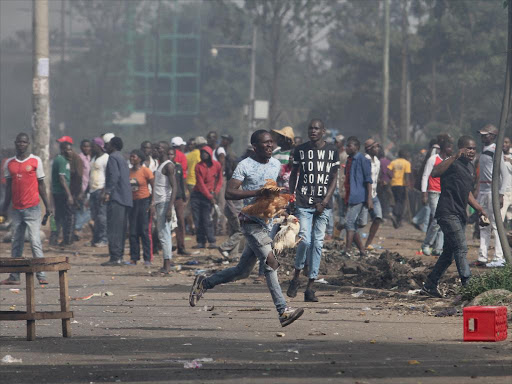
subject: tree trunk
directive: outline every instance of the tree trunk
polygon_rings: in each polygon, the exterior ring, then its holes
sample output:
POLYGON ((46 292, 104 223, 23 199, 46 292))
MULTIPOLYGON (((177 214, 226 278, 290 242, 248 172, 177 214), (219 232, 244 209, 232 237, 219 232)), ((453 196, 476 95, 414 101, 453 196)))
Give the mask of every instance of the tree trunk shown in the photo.
POLYGON ((437 103, 436 82, 436 69, 437 65, 436 64, 435 57, 432 62, 432 67, 431 88, 431 115, 430 120, 432 121, 436 121, 437 117, 437 103))
POLYGON ((384 0, 384 38, 383 61, 383 83, 382 106, 382 138, 384 146, 386 146, 388 139, 388 125, 389 103, 389 48, 390 30, 389 25, 390 19, 389 0, 384 0))
POLYGON ((408 87, 408 13, 407 9, 408 5, 408 0, 402 0, 402 22, 401 26, 402 32, 402 38, 401 61, 402 66, 401 81, 400 104, 400 137, 403 142, 409 142, 409 130, 407 105, 408 87))

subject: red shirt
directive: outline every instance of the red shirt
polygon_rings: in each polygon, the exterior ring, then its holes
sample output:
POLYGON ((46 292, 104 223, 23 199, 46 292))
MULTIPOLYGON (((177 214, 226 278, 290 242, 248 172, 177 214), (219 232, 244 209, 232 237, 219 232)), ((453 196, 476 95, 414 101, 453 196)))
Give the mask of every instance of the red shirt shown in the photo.
MULTIPOLYGON (((439 192, 440 194, 441 190, 441 184, 440 177, 435 178, 430 175, 428 179, 428 191, 439 192)), ((435 158, 434 167, 441 163, 443 161, 439 155, 435 158)))
POLYGON ((183 178, 186 179, 187 175, 187 159, 185 154, 179 150, 177 149, 175 149, 175 154, 176 152, 175 158, 175 162, 180 164, 182 168, 183 172, 183 178))
MULTIPOLYGON (((213 197, 211 192, 215 192, 217 195, 220 191, 222 186, 222 173, 221 164, 213 159, 212 162, 212 166, 208 167, 206 163, 202 161, 196 165, 195 169, 196 179, 196 184, 193 190, 202 193, 209 201, 213 197)), ((209 147, 203 147, 209 149, 209 147)), ((211 149, 209 152, 211 153, 211 149)))
POLYGON ((12 200, 13 209, 25 209, 33 207, 39 204, 39 197, 38 180, 45 178, 42 162, 40 158, 31 154, 27 159, 21 161, 14 157, 7 160, 4 170, 4 175, 6 178, 11 180, 12 200))

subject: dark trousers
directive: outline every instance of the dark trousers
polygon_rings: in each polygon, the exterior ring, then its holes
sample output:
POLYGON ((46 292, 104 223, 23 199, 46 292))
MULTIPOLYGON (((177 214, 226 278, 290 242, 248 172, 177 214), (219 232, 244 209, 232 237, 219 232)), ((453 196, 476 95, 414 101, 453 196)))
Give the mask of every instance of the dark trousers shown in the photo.
POLYGON ((55 209, 55 214, 56 232, 52 232, 51 237, 51 242, 53 243, 57 242, 59 234, 62 228, 63 240, 63 244, 68 245, 72 243, 72 233, 74 226, 74 208, 68 205, 67 200, 66 194, 57 193, 59 194, 53 194, 53 197, 55 209))
POLYGON ((469 280, 471 273, 467 258, 467 254, 468 250, 466 241, 465 232, 466 223, 460 217, 453 215, 443 217, 436 219, 444 235, 443 251, 436 263, 433 270, 429 275, 427 284, 437 286, 440 279, 450 265, 455 260, 456 266, 463 286, 469 280))
POLYGON ((404 186, 393 186, 391 187, 395 203, 395 204, 393 208, 393 214, 395 217, 398 224, 399 225, 401 224, 404 208, 404 206, 406 202, 406 187, 404 186))
POLYGON ((379 183, 377 187, 377 192, 379 200, 381 204, 383 216, 385 218, 389 218, 391 210, 392 203, 393 197, 391 190, 391 188, 389 184, 385 184, 379 183))
POLYGON ((194 225, 196 229, 196 238, 198 244, 206 244, 207 240, 211 245, 216 242, 212 220, 212 214, 213 204, 199 192, 193 191, 191 198, 191 205, 194 221, 194 225))
POLYGON ((106 204, 101 201, 102 190, 98 190, 91 193, 89 202, 90 206, 91 213, 91 217, 94 222, 92 243, 94 244, 102 242, 107 243, 107 219, 106 204))
POLYGON ((184 250, 185 248, 185 203, 183 199, 176 199, 174 205, 175 210, 177 219, 177 227, 175 231, 176 235, 177 246, 178 250, 184 250))
POLYGON ((122 205, 115 201, 109 201, 107 204, 107 232, 110 261, 117 261, 123 259, 125 239, 126 235, 127 217, 128 207, 122 205))
POLYGON ((144 261, 151 261, 151 245, 149 229, 149 223, 150 217, 149 208, 151 201, 151 197, 143 199, 133 200, 133 207, 129 211, 128 215, 129 219, 129 230, 130 256, 131 260, 137 261, 140 260, 140 244, 142 241, 143 257, 144 261))

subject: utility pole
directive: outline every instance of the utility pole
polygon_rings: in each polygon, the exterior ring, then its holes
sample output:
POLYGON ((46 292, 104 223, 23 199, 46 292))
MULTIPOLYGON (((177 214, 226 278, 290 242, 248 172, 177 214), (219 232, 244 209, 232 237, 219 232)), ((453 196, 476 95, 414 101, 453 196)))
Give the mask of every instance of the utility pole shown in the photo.
POLYGON ((255 93, 255 88, 256 66, 256 55, 257 33, 257 26, 253 24, 253 31, 251 49, 251 62, 250 83, 249 104, 248 113, 249 111, 248 118, 249 122, 248 127, 248 138, 247 142, 249 142, 254 128, 254 115, 255 93))
MULTIPOLYGON (((33 76, 32 93, 33 115, 32 119, 33 137, 33 150, 34 154, 40 157, 42 161, 45 174, 50 176, 49 159, 50 127, 49 66, 49 41, 48 18, 48 0, 33 0, 33 76)), ((48 188, 51 183, 46 183, 48 188)))
POLYGON ((402 18, 401 22, 402 36, 401 59, 402 68, 401 79, 400 106, 400 138, 402 142, 409 142, 409 134, 408 103, 408 99, 410 87, 408 68, 408 63, 409 59, 408 54, 408 30, 409 26, 408 21, 408 0, 402 0, 402 18))
POLYGON ((61 34, 60 38, 61 42, 61 56, 60 63, 62 67, 65 60, 66 44, 65 19, 65 14, 66 0, 61 0, 60 21, 61 24, 60 29, 61 34))
POLYGON ((384 39, 383 62, 383 83, 382 106, 382 139, 385 148, 388 140, 388 131, 389 97, 389 52, 390 30, 390 9, 389 0, 384 0, 384 39))

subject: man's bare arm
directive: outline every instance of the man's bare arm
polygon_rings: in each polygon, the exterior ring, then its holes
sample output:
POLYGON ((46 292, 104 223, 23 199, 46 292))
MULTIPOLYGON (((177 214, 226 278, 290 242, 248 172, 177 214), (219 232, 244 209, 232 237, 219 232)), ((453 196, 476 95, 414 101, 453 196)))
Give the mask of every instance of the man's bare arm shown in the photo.
POLYGON ((229 180, 226 188, 225 197, 228 200, 239 200, 258 196, 261 192, 260 193, 261 189, 251 191, 239 189, 242 184, 242 181, 233 178, 229 180))

